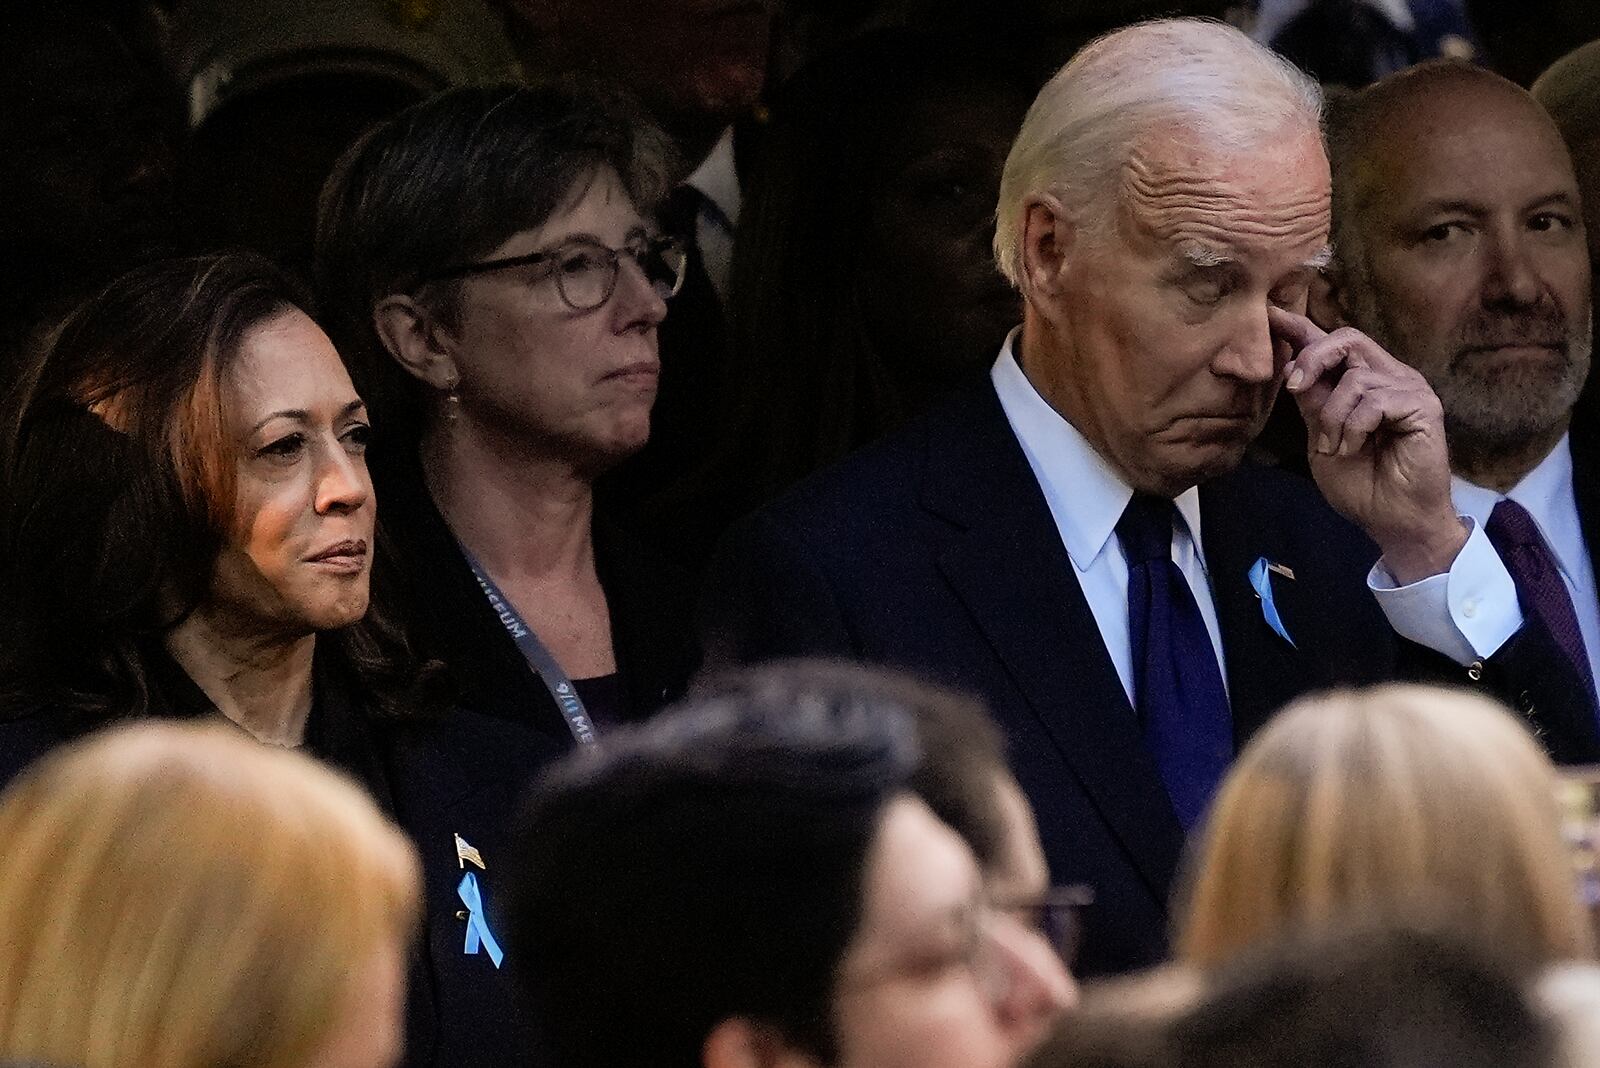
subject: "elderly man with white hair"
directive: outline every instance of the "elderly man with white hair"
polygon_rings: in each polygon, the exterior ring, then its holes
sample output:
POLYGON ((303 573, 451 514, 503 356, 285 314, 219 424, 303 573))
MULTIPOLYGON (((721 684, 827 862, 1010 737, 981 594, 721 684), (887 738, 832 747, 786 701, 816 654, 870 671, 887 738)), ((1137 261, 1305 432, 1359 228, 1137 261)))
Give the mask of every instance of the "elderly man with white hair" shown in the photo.
POLYGON ((1167 898, 1183 844, 1238 746, 1286 700, 1309 689, 1394 676, 1403 652, 1371 587, 1462 641, 1415 658, 1449 666, 1465 681, 1507 636, 1475 634, 1466 601, 1480 573, 1499 565, 1483 534, 1453 511, 1440 405, 1421 376, 1351 329, 1326 335, 1302 316, 1313 276, 1329 259, 1330 189, 1318 87, 1295 68, 1224 24, 1169 19, 1132 26, 1091 43, 1044 88, 1028 114, 1006 164, 998 208, 997 261, 1025 298, 1024 318, 982 381, 916 426, 797 489, 732 532, 715 566, 704 619, 712 659, 754 659, 784 653, 830 653, 909 667, 984 696, 1007 733, 1017 776, 1035 806, 1054 878, 1094 885, 1081 969, 1088 974, 1143 965, 1164 955, 1167 898), (1294 396, 1313 431, 1312 469, 1320 486, 1242 461, 1282 385, 1294 396))

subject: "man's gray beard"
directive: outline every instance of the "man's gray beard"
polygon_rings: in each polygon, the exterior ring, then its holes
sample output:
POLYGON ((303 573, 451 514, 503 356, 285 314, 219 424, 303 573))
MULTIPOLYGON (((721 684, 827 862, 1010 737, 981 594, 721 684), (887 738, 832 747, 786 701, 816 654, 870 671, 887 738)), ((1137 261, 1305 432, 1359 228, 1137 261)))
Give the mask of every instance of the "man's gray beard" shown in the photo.
POLYGON ((1513 451, 1565 427, 1590 372, 1592 344, 1587 324, 1581 333, 1567 342, 1564 362, 1549 373, 1519 374, 1516 370, 1490 378, 1476 374, 1457 358, 1445 372, 1428 379, 1444 408, 1446 435, 1452 449, 1490 455, 1513 451))
POLYGON ((1581 391, 1587 367, 1586 355, 1581 368, 1576 359, 1570 357, 1561 374, 1546 385, 1542 382, 1529 383, 1521 389, 1500 388, 1479 379, 1458 375, 1429 382, 1443 405, 1446 436, 1452 451, 1485 456, 1514 452, 1565 424, 1581 391))
MULTIPOLYGON (((1444 370, 1423 374, 1442 404, 1447 439, 1453 451, 1488 456, 1514 451, 1554 430, 1568 419, 1590 371, 1592 347, 1592 307, 1588 324, 1566 343, 1566 359, 1555 375, 1532 378, 1517 390, 1473 374, 1456 354, 1444 370)), ((1358 284, 1351 287, 1350 315, 1355 326, 1400 360, 1412 365, 1369 287, 1358 284)))

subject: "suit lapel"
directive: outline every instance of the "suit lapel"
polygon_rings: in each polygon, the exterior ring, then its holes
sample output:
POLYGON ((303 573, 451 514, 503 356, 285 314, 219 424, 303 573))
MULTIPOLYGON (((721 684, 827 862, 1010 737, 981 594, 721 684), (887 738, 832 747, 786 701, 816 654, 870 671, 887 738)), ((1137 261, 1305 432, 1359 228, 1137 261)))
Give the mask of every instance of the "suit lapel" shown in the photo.
POLYGON ((488 924, 503 945, 507 935, 504 907, 511 856, 510 841, 522 789, 539 767, 558 757, 565 748, 526 724, 512 723, 458 709, 439 721, 388 724, 382 742, 388 760, 400 824, 415 843, 422 862, 427 915, 419 948, 426 968, 436 1050, 431 1062, 408 1057, 408 1064, 483 1064, 504 1062, 505 1051, 534 1049, 530 1025, 514 989, 509 956, 504 970, 496 968, 487 953, 465 954, 466 923, 457 889, 465 870, 474 870, 488 924), (457 853, 457 835, 475 850, 485 870, 472 869, 457 853))
POLYGON ((1574 495, 1586 551, 1591 561, 1596 560, 1600 545, 1600 434, 1573 432, 1570 440, 1573 462, 1573 479, 1574 495))
MULTIPOLYGON (((1297 650, 1274 631, 1265 619, 1262 602, 1249 581, 1249 571, 1258 559, 1286 566, 1300 575, 1309 562, 1285 558, 1269 527, 1264 528, 1262 510, 1253 504, 1236 479, 1226 477, 1201 487, 1202 540, 1213 601, 1221 631, 1237 749, 1281 706, 1302 691, 1304 671, 1297 650)), ((1287 633, 1298 642, 1308 639, 1308 606, 1303 603, 1304 581, 1268 572, 1274 601, 1287 633)))
MULTIPOLYGON (((1026 700, 1036 718, 1158 898, 1166 898, 1182 847, 1183 835, 1095 621, 1040 490, 989 382, 964 405, 964 420, 931 437, 922 497, 925 507, 961 528, 939 557, 940 570, 1026 700)), ((1048 818, 1048 799, 1040 799, 1040 818, 1048 818)))

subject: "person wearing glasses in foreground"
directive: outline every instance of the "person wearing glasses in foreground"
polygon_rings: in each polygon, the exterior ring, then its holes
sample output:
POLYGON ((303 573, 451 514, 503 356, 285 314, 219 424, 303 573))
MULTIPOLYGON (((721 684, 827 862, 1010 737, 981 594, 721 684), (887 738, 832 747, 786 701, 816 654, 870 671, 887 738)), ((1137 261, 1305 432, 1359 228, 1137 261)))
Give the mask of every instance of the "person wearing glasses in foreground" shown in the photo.
POLYGON ((446 92, 377 126, 347 152, 324 187, 317 234, 317 275, 331 334, 350 359, 375 416, 374 483, 383 497, 395 573, 429 651, 446 661, 468 707, 537 726, 557 748, 585 742, 678 696, 698 659, 684 623, 693 594, 686 579, 595 509, 595 479, 646 444, 660 372, 657 332, 685 272, 683 251, 660 235, 648 213, 668 187, 668 142, 625 101, 595 87, 468 87, 446 92))
POLYGON ((915 791, 924 759, 916 694, 864 677, 818 674, 808 665, 787 665, 724 681, 651 721, 552 766, 536 787, 519 832, 507 917, 511 952, 521 960, 530 1012, 554 1062, 570 1068, 732 1068, 833 1065, 851 1068, 998 1068, 1012 1064, 1076 998, 1072 979, 1048 946, 1006 903, 994 899, 971 847, 915 791))

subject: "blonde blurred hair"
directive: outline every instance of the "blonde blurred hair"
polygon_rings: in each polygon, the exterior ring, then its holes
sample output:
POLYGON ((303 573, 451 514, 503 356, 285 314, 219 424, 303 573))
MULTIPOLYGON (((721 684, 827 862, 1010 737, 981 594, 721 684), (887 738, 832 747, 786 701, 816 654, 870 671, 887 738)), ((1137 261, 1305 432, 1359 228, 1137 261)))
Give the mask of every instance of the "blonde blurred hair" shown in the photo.
POLYGON ((1594 955, 1592 928, 1579 900, 1574 866, 1561 837, 1555 770, 1524 727, 1499 705, 1470 693, 1395 685, 1306 697, 1291 704, 1248 745, 1222 786, 1199 843, 1179 916, 1178 958, 1198 966, 1216 965, 1247 945, 1297 924, 1330 922, 1339 915, 1369 915, 1442 907, 1513 960, 1531 966, 1594 955))
POLYGON ((386 944, 402 951, 419 919, 420 873, 414 850, 359 788, 308 758, 255 743, 231 727, 142 724, 101 734, 43 759, 0 797, 0 1057, 84 1068, 292 1068, 308 1061, 329 1041, 356 976, 386 944))

